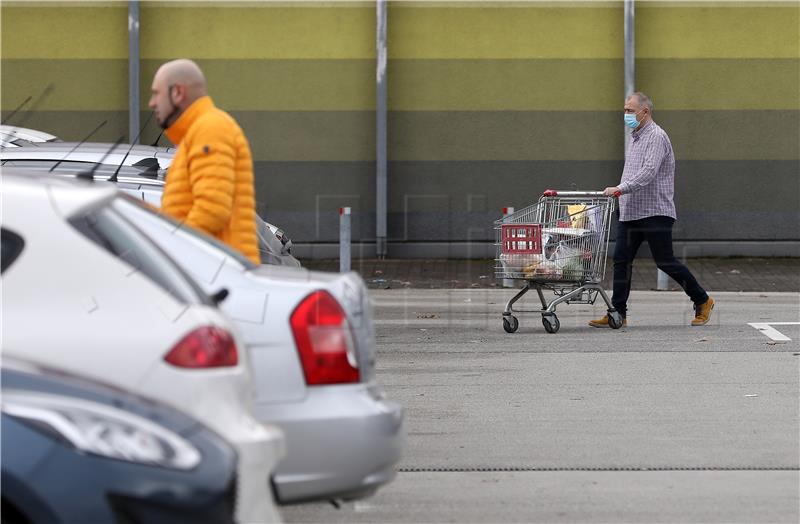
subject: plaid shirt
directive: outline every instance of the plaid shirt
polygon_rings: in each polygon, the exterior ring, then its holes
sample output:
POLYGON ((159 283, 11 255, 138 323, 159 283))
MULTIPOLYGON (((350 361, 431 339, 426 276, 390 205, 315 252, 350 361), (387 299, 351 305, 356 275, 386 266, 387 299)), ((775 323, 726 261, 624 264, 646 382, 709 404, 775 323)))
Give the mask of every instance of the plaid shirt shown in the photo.
POLYGON ((676 219, 676 212, 673 200, 674 194, 674 182, 675 162, 673 150, 669 138, 664 130, 654 122, 652 120, 642 128, 632 133, 627 156, 619 188, 622 194, 619 198, 620 221, 630 221, 655 216, 668 216, 676 219))

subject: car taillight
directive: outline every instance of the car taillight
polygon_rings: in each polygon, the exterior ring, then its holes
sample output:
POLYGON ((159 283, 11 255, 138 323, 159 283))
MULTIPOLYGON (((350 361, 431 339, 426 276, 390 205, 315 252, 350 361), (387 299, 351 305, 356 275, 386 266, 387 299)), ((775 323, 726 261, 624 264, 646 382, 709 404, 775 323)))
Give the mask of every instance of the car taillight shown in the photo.
POLYGON ((199 328, 191 332, 175 345, 164 358, 165 361, 177 367, 186 368, 208 368, 234 366, 238 364, 238 354, 234 339, 231 334, 220 328, 208 326, 199 328))
POLYGON ((307 384, 314 385, 359 382, 359 372, 353 352, 353 344, 348 321, 344 312, 338 302, 327 291, 316 291, 304 299, 291 315, 290 322, 301 360, 307 384))

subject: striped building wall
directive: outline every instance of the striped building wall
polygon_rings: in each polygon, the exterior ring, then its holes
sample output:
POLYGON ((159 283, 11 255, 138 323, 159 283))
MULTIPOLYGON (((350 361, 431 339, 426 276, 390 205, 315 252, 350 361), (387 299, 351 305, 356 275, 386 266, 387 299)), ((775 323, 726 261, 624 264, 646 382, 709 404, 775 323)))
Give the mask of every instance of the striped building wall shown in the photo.
MULTIPOLYGON (((389 10, 389 246, 412 245, 448 256, 480 255, 487 252, 461 249, 465 243, 492 240, 491 223, 503 206, 524 207, 546 187, 600 188, 617 183, 623 161, 623 2, 537 2, 391 2, 389 10)), ((353 239, 371 241, 375 234, 375 5, 371 2, 143 3, 141 7, 142 107, 146 108, 150 80, 159 63, 177 57, 192 57, 204 67, 215 102, 239 119, 252 144, 256 166, 259 206, 267 219, 283 226, 299 244, 333 242, 338 237, 337 208, 345 204, 354 208, 353 239)), ((677 159, 676 195, 679 217, 674 236, 686 242, 800 241, 800 5, 796 2, 638 2, 636 9, 636 85, 655 99, 655 118, 671 135, 677 159)), ((55 90, 33 110, 12 121, 77 140, 105 118, 110 122, 94 139, 112 140, 127 133, 127 3, 2 3, 0 64, 3 114, 52 83, 55 90)), ((142 142, 153 141, 158 131, 151 122, 142 142)))

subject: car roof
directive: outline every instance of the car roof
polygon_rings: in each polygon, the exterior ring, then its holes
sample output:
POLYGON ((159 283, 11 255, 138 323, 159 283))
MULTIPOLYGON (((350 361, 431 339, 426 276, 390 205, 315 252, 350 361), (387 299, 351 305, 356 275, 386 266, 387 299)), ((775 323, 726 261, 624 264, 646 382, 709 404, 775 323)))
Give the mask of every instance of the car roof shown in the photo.
MULTIPOLYGON (((53 142, 36 148, 36 150, 60 152, 66 153, 77 146, 76 151, 91 153, 98 153, 103 154, 109 150, 115 143, 107 142, 53 142)), ((130 151, 143 155, 154 156, 158 153, 162 153, 168 156, 174 154, 177 148, 170 148, 158 146, 153 146, 145 144, 135 144, 130 151)), ((115 152, 121 151, 126 152, 131 146, 131 144, 121 143, 117 145, 115 152)))
POLYGON ((114 198, 118 193, 117 189, 113 186, 108 184, 93 184, 73 179, 55 177, 45 172, 41 173, 13 168, 2 168, 2 184, 4 196, 11 196, 12 192, 34 186, 43 188, 49 191, 53 203, 63 216, 70 216, 88 208, 94 207, 114 198))
MULTIPOLYGON (((164 183, 163 170, 159 171, 157 176, 152 176, 157 172, 144 170, 137 167, 112 165, 103 163, 97 165, 93 172, 93 180, 99 182, 108 182, 110 177, 117 172, 117 182, 123 184, 138 184, 143 189, 147 186, 150 190, 163 191, 164 183)), ((20 175, 38 175, 47 174, 52 177, 57 177, 69 179, 74 178, 78 175, 90 171, 82 167, 73 169, 67 161, 51 172, 47 166, 22 166, 6 165, 1 168, 5 170, 11 170, 20 175)))
POLYGON ((57 141, 61 140, 57 136, 38 130, 20 127, 5 125, 0 125, 0 141, 5 142, 10 140, 21 139, 30 142, 46 142, 57 141))
POLYGON ((119 144, 115 147, 114 143, 89 142, 81 144, 74 142, 55 142, 32 146, 26 146, 11 148, 3 148, 0 152, 0 160, 62 160, 66 162, 91 162, 118 165, 124 161, 123 165, 131 166, 147 158, 157 158, 160 168, 164 169, 168 167, 172 160, 176 150, 172 148, 158 147, 147 145, 135 145, 131 148, 130 144, 119 144))

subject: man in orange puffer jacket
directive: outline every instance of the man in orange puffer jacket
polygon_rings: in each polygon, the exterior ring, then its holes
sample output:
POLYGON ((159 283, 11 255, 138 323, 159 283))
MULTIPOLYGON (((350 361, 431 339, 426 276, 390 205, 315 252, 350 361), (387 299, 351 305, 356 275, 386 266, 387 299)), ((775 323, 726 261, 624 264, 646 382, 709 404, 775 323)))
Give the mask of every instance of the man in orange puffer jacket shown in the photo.
POLYGON ((207 93, 205 78, 197 64, 190 60, 182 59, 165 63, 156 72, 152 85, 152 95, 148 105, 154 112, 158 123, 178 149, 169 170, 162 198, 162 211, 179 221, 217 238, 239 251, 255 263, 260 263, 255 218, 255 195, 252 156, 248 142, 242 130, 231 116, 216 107, 207 93))

